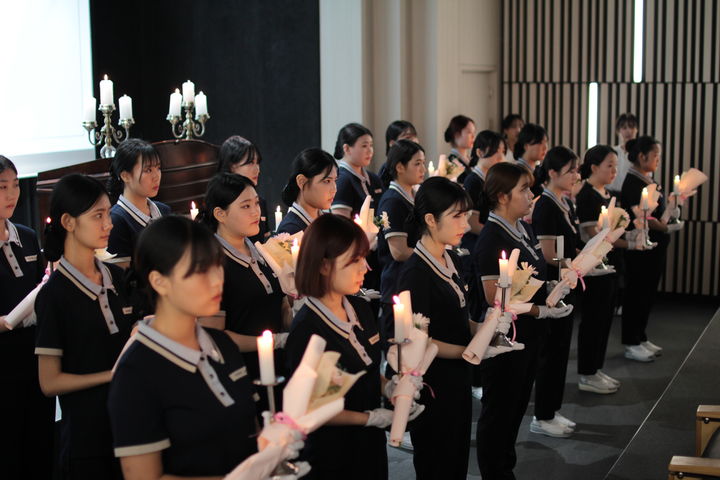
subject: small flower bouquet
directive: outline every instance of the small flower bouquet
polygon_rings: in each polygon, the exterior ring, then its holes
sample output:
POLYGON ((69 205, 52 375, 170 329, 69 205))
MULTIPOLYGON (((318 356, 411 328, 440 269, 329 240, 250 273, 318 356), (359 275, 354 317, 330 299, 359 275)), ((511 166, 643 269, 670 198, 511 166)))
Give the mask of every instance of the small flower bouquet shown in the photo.
POLYGON ((255 247, 275 273, 280 281, 281 287, 284 293, 294 298, 298 297, 297 290, 295 284, 295 264, 292 253, 292 247, 295 241, 300 244, 303 234, 303 230, 297 233, 292 235, 285 233, 279 234, 268 239, 264 244, 260 242, 255 242, 255 247))
POLYGON ((601 219, 598 220, 599 231, 606 227, 610 230, 605 240, 609 243, 612 244, 620 238, 625 232, 630 223, 630 218, 628 214, 624 209, 615 206, 616 199, 614 196, 610 201, 607 211, 608 225, 604 226, 601 219))
POLYGON ((690 168, 690 169, 682 173, 679 182, 676 193, 680 195, 681 199, 681 203, 686 199, 692 196, 697 192, 697 188, 708 180, 708 176, 701 171, 695 168, 690 168))
POLYGON ((95 252, 95 257, 99 260, 103 262, 106 262, 116 257, 118 255, 116 254, 111 254, 107 252, 107 248, 102 248, 104 249, 96 249, 95 252))
POLYGON ((430 173, 431 176, 438 176, 445 177, 453 181, 457 181, 457 178, 465 171, 465 167, 457 162, 449 160, 447 156, 443 154, 439 156, 438 163, 438 168, 430 173))

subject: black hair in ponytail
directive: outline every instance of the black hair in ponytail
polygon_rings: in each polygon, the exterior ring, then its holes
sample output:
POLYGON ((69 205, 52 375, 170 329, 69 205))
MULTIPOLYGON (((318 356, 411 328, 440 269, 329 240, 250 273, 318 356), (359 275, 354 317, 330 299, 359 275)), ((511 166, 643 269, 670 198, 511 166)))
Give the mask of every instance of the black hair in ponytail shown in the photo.
POLYGON ((223 172, 217 174, 210 179, 205 196, 204 206, 196 220, 206 225, 212 232, 216 232, 218 226, 218 222, 214 215, 214 209, 218 207, 225 210, 239 197, 246 188, 250 187, 255 188, 254 183, 246 177, 236 174, 223 172))
POLYGON ((656 145, 660 145, 659 141, 650 136, 642 136, 635 139, 631 139, 626 143, 625 148, 628 152, 628 158, 630 162, 636 165, 639 163, 639 155, 642 154, 646 155, 650 153, 656 145))
POLYGON ((329 176, 337 166, 336 162, 330 154, 319 148, 310 148, 302 151, 296 156, 291 165, 291 173, 286 184, 283 189, 281 195, 282 201, 289 207, 297 200, 300 190, 296 179, 298 175, 303 175, 310 180, 317 175, 329 176))
POLYGON ((417 137, 417 130, 411 122, 403 120, 395 120, 387 127, 385 135, 386 145, 386 156, 391 148, 390 142, 397 142, 401 135, 406 135, 414 137, 417 137))
POLYGON ((6 157, 2 155, 0 155, 0 173, 1 173, 8 169, 11 170, 17 175, 17 169, 13 162, 9 159, 6 157))
POLYGON ((53 190, 50 202, 50 220, 46 225, 44 236, 44 252, 46 259, 53 262, 59 260, 64 252, 64 245, 67 232, 60 221, 65 213, 73 217, 77 217, 90 210, 103 195, 108 197, 108 192, 100 181, 92 177, 75 173, 63 176, 55 186, 53 190))
POLYGON ((514 155, 516 159, 522 158, 525 153, 527 145, 533 145, 541 143, 547 136, 546 129, 539 125, 531 123, 527 123, 522 128, 518 136, 518 138, 514 147, 514 155))
POLYGON ((401 139, 397 141, 390 149, 388 153, 386 167, 382 173, 382 180, 386 189, 392 181, 397 179, 397 165, 400 164, 407 166, 408 163, 417 152, 425 150, 418 143, 408 140, 401 139))
POLYGON ((454 145, 455 139, 469 123, 475 123, 472 119, 464 115, 455 115, 450 121, 444 133, 444 138, 445 142, 454 145))
POLYGON ((536 172, 537 176, 536 180, 537 184, 542 185, 546 183, 549 179, 549 171, 561 172, 562 168, 569 164, 576 163, 578 159, 578 157, 573 151, 566 147, 562 146, 557 146, 549 149, 543 161, 536 172))
POLYGON ((111 203, 114 204, 122 193, 125 185, 121 178, 121 172, 131 172, 140 160, 143 167, 147 165, 154 166, 159 166, 161 162, 157 151, 152 144, 144 140, 136 138, 129 138, 119 144, 116 153, 111 162, 107 187, 111 203))
POLYGON ((507 145, 505 140, 501 134, 490 130, 483 130, 475 138, 471 153, 470 162, 470 166, 473 167, 477 164, 480 158, 477 152, 479 150, 484 153, 482 158, 491 157, 497 153, 501 144, 504 144, 507 150, 507 145))
POLYGON ((426 213, 432 214, 435 219, 439 220, 442 214, 454 205, 458 205, 461 212, 468 212, 472 206, 472 200, 462 186, 444 177, 430 177, 422 183, 416 195, 413 210, 406 221, 405 226, 408 236, 408 245, 413 246, 428 229, 425 217, 426 213))
POLYGON ((252 142, 241 136, 237 135, 233 135, 225 140, 219 149, 218 158, 218 172, 232 172, 234 166, 240 166, 252 163, 255 159, 259 165, 262 161, 262 157, 258 149, 252 142))
POLYGON ((600 165, 608 155, 617 153, 611 146, 599 144, 592 147, 585 153, 582 165, 580 167, 581 179, 588 179, 592 173, 592 165, 600 165))
POLYGON ((339 160, 343 159, 344 155, 344 150, 343 146, 346 144, 353 147, 359 138, 365 135, 369 135, 372 137, 371 131, 363 125, 356 123, 349 123, 341 128, 338 134, 334 152, 334 157, 339 160))

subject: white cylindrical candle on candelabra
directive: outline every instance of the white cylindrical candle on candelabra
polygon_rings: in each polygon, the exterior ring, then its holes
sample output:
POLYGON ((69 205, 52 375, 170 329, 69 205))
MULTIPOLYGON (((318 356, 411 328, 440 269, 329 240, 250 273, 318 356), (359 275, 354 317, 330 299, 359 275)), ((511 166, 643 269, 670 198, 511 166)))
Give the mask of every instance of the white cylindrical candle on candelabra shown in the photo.
POLYGON ((119 98, 119 116, 120 120, 125 120, 134 118, 133 117, 132 104, 132 98, 126 95, 124 95, 119 98))
POLYGON ((275 215, 275 229, 277 230, 282 220, 282 212, 280 206, 277 206, 277 208, 274 215, 275 215))
POLYGON ((100 81, 100 105, 109 105, 114 104, 113 83, 111 80, 109 80, 107 75, 105 75, 103 80, 100 81))
POLYGON ((91 123, 96 122, 96 97, 90 97, 85 100, 84 109, 84 122, 91 123))
POLYGON ((413 314, 411 294, 409 290, 405 290, 400 292, 398 296, 400 300, 404 307, 404 328, 407 336, 409 337, 411 333, 413 326, 413 322, 412 318, 413 314))
POLYGON ((260 381, 263 385, 274 385, 276 381, 274 366, 274 358, 273 354, 274 350, 274 344, 272 332, 268 330, 264 330, 262 336, 257 337, 257 345, 259 361, 260 381))
POLYGON ((195 219, 199 213, 199 209, 195 207, 197 206, 196 205, 194 201, 191 201, 191 205, 190 214, 192 220, 196 220, 195 219))
POLYGON ((393 297, 394 305, 393 303, 394 326, 394 340, 397 342, 402 342, 406 339, 405 324, 405 315, 404 313, 405 307, 400 301, 400 299, 397 295, 393 297))
POLYGON ((602 207, 601 205, 600 224, 600 229, 604 229, 609 227, 609 213, 607 207, 603 205, 602 207))
POLYGON ((675 175, 674 180, 674 184, 673 193, 677 194, 675 195, 679 194, 680 176, 681 175, 675 175))
POLYGON ((649 195, 647 187, 646 187, 642 189, 641 204, 641 209, 644 210, 648 210, 649 208, 649 195))
POLYGON ((175 92, 170 95, 170 99, 169 110, 168 116, 175 117, 180 117, 181 113, 181 107, 182 95, 180 94, 178 89, 175 89, 175 92))
POLYGON ((188 103, 194 103, 195 99, 195 86, 192 81, 188 80, 182 84, 182 98, 183 102, 188 103))
POLYGON ((508 261, 507 256, 505 251, 502 251, 501 256, 499 260, 499 285, 504 286, 509 285, 510 282, 508 266, 508 261))
POLYGON ((196 118, 197 118, 203 115, 208 115, 207 104, 207 98, 205 94, 201 90, 195 98, 196 118))
POLYGON ((556 258, 560 259, 564 259, 565 258, 564 251, 564 237, 562 236, 557 236, 556 239, 556 258))

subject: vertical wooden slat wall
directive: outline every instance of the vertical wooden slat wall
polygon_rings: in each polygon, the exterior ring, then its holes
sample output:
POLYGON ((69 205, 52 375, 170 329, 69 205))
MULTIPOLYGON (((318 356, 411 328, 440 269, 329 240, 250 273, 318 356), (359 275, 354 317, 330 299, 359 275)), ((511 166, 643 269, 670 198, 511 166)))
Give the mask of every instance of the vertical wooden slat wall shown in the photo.
POLYGON ((655 177, 667 192, 671 190, 673 176, 693 166, 700 169, 711 178, 684 208, 685 229, 672 236, 666 273, 661 288, 665 292, 689 294, 720 295, 720 144, 720 113, 718 109, 720 90, 720 2, 713 0, 644 0, 643 79, 641 83, 633 83, 634 0, 504 0, 502 12, 503 34, 501 108, 503 114, 520 113, 527 122, 540 123, 548 129, 551 145, 566 145, 582 155, 587 148, 588 83, 599 82, 598 142, 615 145, 614 120, 623 112, 633 112, 640 117, 640 133, 654 136, 662 142, 663 162, 655 177))

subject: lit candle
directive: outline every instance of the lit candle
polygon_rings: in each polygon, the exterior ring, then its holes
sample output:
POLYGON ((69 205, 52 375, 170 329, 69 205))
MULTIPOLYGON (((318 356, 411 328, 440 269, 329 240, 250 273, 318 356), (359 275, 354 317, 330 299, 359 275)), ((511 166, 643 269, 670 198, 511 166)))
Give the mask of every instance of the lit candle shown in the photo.
POLYGON ((133 118, 132 103, 132 98, 126 95, 124 95, 119 98, 119 116, 120 120, 131 119, 133 118))
POLYGON ((499 260, 499 273, 500 271, 499 284, 502 286, 506 286, 510 284, 508 269, 508 261, 507 256, 505 251, 503 250, 501 254, 501 258, 499 260))
POLYGON ((194 103, 195 99, 195 87, 194 83, 189 80, 182 84, 182 98, 183 102, 187 104, 190 103, 194 103))
POLYGON ((557 236, 556 239, 556 258, 561 259, 561 260, 565 258, 564 253, 564 236, 557 236))
POLYGON ((609 227, 609 213, 607 207, 603 205, 602 207, 601 205, 600 224, 600 229, 604 229, 609 227))
POLYGON ((278 229, 280 224, 282 220, 282 212, 280 206, 277 206, 277 208, 275 212, 275 222, 276 230, 278 229))
POLYGON ((180 117, 181 111, 181 107, 182 95, 180 94, 178 89, 175 89, 174 93, 171 94, 170 97, 169 111, 168 116, 173 117, 180 117))
POLYGON ((435 167, 433 162, 431 161, 429 162, 428 171, 430 176, 432 176, 435 172, 435 167))
POLYGON ((409 290, 404 291, 400 292, 399 297, 400 301, 404 307, 403 318, 404 328, 407 336, 410 336, 410 333, 413 327, 412 315, 413 315, 412 303, 411 294, 409 290))
POLYGON ((641 209, 644 210, 648 210, 649 208, 649 195, 647 187, 646 187, 642 189, 641 205, 641 209))
POLYGON ((192 220, 196 220, 195 219, 199 212, 199 209, 195 207, 197 206, 193 200, 191 203, 190 215, 192 220))
POLYGON ((96 101, 95 97, 90 97, 85 100, 84 109, 84 122, 91 123, 96 122, 96 101))
POLYGON ((262 336, 257 337, 257 345, 259 361, 260 381, 263 385, 270 385, 275 384, 276 380, 274 366, 274 356, 273 358, 274 345, 273 336, 271 330, 264 330, 262 336))
POLYGON ((402 342, 406 339, 405 324, 405 306, 401 303, 400 299, 397 295, 393 297, 394 305, 393 303, 394 325, 394 338, 396 342, 402 342))
POLYGON ((293 265, 297 265, 297 261, 300 247, 298 243, 298 239, 296 238, 295 238, 291 246, 291 255, 292 257, 293 265))
POLYGON ((195 98, 196 118, 198 118, 203 115, 208 115, 207 104, 207 98, 205 94, 201 91, 195 98))
POLYGON ((674 180, 674 186, 673 193, 678 194, 679 194, 680 180, 680 175, 675 175, 674 180))
POLYGON ((363 224, 362 220, 359 215, 360 214, 356 214, 354 218, 354 222, 361 227, 363 226, 363 224))
POLYGON ((113 85, 113 81, 109 80, 107 75, 105 75, 103 80, 100 81, 100 105, 110 105, 114 104, 113 85))

